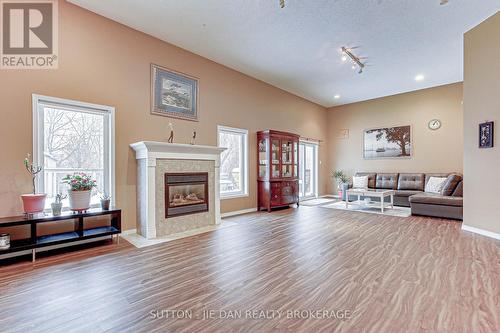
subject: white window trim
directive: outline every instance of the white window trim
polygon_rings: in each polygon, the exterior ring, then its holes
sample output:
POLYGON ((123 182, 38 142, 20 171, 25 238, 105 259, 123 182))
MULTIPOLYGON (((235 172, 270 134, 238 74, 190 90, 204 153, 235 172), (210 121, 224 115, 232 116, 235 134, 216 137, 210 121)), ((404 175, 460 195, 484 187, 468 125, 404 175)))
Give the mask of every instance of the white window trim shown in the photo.
POLYGON ((220 144, 219 139, 221 131, 226 132, 232 132, 236 134, 244 135, 243 146, 244 151, 242 155, 243 161, 242 160, 243 187, 243 191, 236 193, 232 194, 228 194, 220 193, 220 200, 248 197, 249 195, 249 187, 248 180, 249 176, 248 157, 249 153, 248 148, 248 130, 246 129, 235 128, 221 125, 217 125, 217 146, 219 147, 220 144))
POLYGON ((315 146, 314 152, 315 164, 315 173, 314 178, 313 180, 315 189, 314 190, 314 196, 308 197, 305 200, 311 199, 320 197, 319 196, 319 142, 307 140, 300 139, 299 142, 299 150, 300 148, 300 143, 305 143, 303 144, 315 146))
MULTIPOLYGON (((75 109, 81 109, 86 112, 94 112, 100 114, 109 114, 109 120, 107 126, 109 133, 110 142, 106 142, 104 154, 109 154, 109 163, 106 158, 104 168, 108 170, 109 174, 108 186, 110 190, 111 200, 111 205, 116 205, 115 166, 115 108, 110 106, 96 104, 73 100, 35 94, 32 94, 33 136, 33 161, 39 165, 43 165, 43 155, 39 154, 43 149, 43 132, 42 128, 43 124, 40 123, 40 114, 39 110, 41 105, 53 104, 56 107, 75 109)), ((36 182, 37 188, 43 188, 43 178, 38 176, 36 182)), ((108 136, 105 136, 104 140, 108 140, 108 136)))

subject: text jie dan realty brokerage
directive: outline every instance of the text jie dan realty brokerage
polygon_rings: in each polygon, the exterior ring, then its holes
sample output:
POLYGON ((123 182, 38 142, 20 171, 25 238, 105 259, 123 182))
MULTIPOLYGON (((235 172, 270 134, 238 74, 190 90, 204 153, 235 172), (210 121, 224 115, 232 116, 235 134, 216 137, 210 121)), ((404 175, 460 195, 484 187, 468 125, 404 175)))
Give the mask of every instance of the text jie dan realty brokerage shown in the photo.
POLYGON ((160 310, 153 310, 148 313, 151 319, 192 319, 199 320, 222 319, 226 319, 230 320, 235 319, 261 319, 265 320, 280 319, 320 319, 347 320, 351 318, 352 312, 349 310, 327 310, 323 309, 319 310, 237 310, 202 310, 201 314, 197 312, 194 316, 192 310, 179 310, 164 309, 160 310))

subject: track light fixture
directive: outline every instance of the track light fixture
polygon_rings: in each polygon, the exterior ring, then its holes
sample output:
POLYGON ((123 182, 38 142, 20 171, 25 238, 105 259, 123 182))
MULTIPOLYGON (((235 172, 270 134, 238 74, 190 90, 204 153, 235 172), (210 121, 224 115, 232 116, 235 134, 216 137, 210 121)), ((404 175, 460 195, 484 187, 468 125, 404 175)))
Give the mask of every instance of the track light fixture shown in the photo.
POLYGON ((359 68, 358 74, 364 73, 363 72, 365 65, 366 64, 362 62, 360 58, 353 54, 352 49, 351 49, 344 47, 341 48, 342 54, 342 61, 348 61, 346 60, 350 58, 350 59, 352 63, 352 68, 355 69, 359 68))

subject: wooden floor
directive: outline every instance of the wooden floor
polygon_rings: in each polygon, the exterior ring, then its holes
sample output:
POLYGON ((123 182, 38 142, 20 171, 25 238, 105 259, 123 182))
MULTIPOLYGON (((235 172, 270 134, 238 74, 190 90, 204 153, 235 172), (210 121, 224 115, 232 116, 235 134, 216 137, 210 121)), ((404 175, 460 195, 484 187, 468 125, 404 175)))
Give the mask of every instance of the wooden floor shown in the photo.
POLYGON ((310 332, 500 332, 500 241, 460 231, 460 222, 417 217, 399 218, 313 207, 301 207, 270 213, 257 213, 231 218, 237 225, 212 232, 138 250, 125 242, 43 257, 33 264, 27 260, 0 266, 0 332, 268 332, 275 331, 310 332), (231 316, 236 318, 202 318, 205 309, 211 317, 231 316), (350 317, 344 320, 333 317, 342 315, 350 317), (161 310, 182 310, 178 314, 161 310), (191 315, 193 319, 180 319, 191 315))

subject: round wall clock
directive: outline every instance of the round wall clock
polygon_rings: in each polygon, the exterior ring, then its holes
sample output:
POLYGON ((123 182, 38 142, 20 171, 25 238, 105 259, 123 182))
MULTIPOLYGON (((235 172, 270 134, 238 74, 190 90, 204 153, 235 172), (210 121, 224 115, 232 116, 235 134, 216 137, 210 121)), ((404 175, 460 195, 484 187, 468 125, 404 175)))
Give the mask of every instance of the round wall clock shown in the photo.
POLYGON ((434 119, 430 121, 429 121, 428 125, 429 129, 434 130, 438 130, 441 126, 441 121, 438 119, 434 119))

